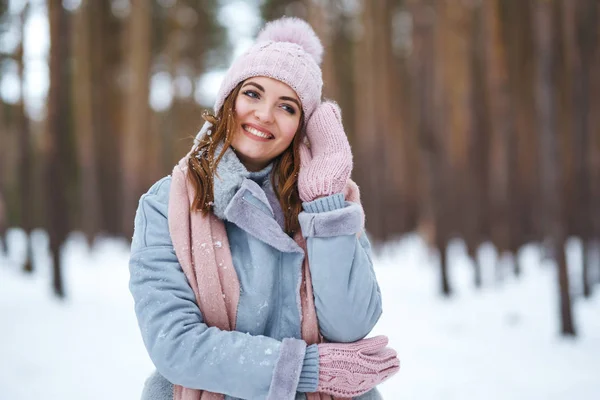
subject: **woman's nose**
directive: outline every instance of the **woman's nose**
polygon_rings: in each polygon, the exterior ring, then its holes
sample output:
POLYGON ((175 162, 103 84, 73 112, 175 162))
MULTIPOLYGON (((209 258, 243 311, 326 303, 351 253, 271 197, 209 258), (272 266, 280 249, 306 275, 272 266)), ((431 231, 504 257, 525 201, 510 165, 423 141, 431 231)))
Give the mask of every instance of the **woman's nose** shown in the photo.
POLYGON ((265 104, 263 104, 256 107, 255 112, 255 117, 260 121, 264 123, 271 123, 273 120, 273 113, 271 107, 265 104))

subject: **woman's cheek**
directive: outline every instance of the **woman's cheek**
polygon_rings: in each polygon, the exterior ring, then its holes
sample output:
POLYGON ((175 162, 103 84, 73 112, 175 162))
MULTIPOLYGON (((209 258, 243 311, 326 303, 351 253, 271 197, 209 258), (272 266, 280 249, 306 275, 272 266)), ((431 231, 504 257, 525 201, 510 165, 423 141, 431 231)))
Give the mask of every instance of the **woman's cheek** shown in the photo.
POLYGON ((296 132, 298 127, 299 121, 294 120, 287 124, 286 125, 285 131, 286 139, 287 137, 290 141, 292 139, 296 132))
POLYGON ((235 105, 235 111, 236 116, 243 115, 245 115, 248 111, 248 105, 241 96, 236 100, 235 105))

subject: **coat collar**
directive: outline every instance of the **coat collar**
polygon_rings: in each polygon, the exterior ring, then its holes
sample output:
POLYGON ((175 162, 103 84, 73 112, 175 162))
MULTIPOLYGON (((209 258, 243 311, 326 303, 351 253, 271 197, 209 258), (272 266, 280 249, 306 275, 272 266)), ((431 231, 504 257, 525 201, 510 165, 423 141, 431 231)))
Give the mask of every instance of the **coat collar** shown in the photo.
MULTIPOLYGON (((283 252, 303 252, 296 242, 284 232, 284 216, 279 202, 272 186, 271 180, 272 164, 257 172, 251 172, 246 169, 233 150, 229 147, 217 167, 217 172, 214 178, 214 196, 213 213, 218 218, 233 223, 260 240, 283 252)), ((216 154, 220 154, 223 144, 217 147, 216 154)))
MULTIPOLYGON (((251 172, 246 169, 230 146, 225 152, 221 160, 218 165, 213 184, 214 196, 213 212, 219 219, 226 220, 225 210, 233 197, 242 185, 244 180, 249 179, 261 186, 270 185, 270 175, 272 168, 272 164, 270 164, 262 170, 257 172, 251 172)), ((220 154, 223 147, 222 142, 216 149, 215 155, 220 154)))
MULTIPOLYGON (((294 239, 286 234, 279 222, 276 218, 276 214, 267 198, 266 194, 257 183, 249 179, 242 181, 242 186, 235 194, 225 211, 226 219, 260 240, 282 252, 303 254, 304 252, 294 239)), ((282 214, 279 207, 279 214, 282 214)))

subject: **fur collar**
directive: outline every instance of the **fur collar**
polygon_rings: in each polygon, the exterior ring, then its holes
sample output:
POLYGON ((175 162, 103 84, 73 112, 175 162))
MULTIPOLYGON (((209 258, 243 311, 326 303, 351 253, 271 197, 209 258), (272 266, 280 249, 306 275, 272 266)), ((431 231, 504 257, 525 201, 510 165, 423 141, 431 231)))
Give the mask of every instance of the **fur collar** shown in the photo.
MULTIPOLYGON (((214 192, 214 197, 213 212, 220 220, 226 220, 225 210, 240 187, 245 179, 251 179, 263 188, 266 194, 273 193, 270 176, 272 169, 272 164, 257 172, 251 172, 246 169, 237 156, 230 146, 226 151, 218 165, 213 184, 214 192)), ((219 156, 224 144, 220 144, 216 150, 215 155, 219 156)), ((270 197, 268 202, 272 203, 270 197)), ((274 204, 270 204, 272 208, 274 204)))

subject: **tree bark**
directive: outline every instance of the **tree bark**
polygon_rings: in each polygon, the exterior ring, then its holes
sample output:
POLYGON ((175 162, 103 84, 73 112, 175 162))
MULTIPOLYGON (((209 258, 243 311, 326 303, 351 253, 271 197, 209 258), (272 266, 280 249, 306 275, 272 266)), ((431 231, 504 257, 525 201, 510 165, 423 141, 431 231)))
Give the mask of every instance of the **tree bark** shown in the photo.
POLYGON ((54 293, 60 298, 65 297, 61 268, 61 247, 69 231, 69 219, 67 191, 66 151, 68 150, 68 97, 68 73, 67 69, 68 55, 67 17, 60 0, 49 0, 48 4, 50 27, 50 53, 49 57, 50 85, 48 94, 47 113, 46 172, 45 181, 47 193, 48 207, 47 223, 50 242, 50 248, 53 258, 53 285, 54 293))
POLYGON ((98 177, 96 154, 94 143, 93 105, 93 98, 91 65, 91 44, 90 40, 91 18, 89 0, 83 0, 74 15, 74 30, 76 34, 72 35, 75 67, 73 77, 74 81, 73 90, 74 99, 73 106, 75 131, 77 132, 77 151, 80 174, 79 190, 80 212, 80 225, 90 244, 92 243, 94 236, 100 229, 99 219, 100 215, 98 177))
POLYGON ((6 234, 7 228, 7 224, 6 209, 4 197, 2 189, 2 179, 1 175, 3 171, 0 164, 0 254, 7 255, 6 234))
POLYGON ((557 265, 557 280, 560 297, 561 331, 563 335, 575 335, 576 331, 573 319, 569 283, 564 244, 565 235, 563 219, 561 192, 561 172, 559 168, 558 138, 556 114, 556 100, 553 76, 556 70, 556 61, 558 57, 557 47, 561 48, 561 41, 553 40, 552 33, 552 24, 558 22, 558 7, 551 2, 537 0, 534 7, 537 53, 536 97, 537 103, 538 128, 540 139, 540 163, 542 198, 542 212, 547 239, 557 265))
MULTIPOLYGON (((596 112, 591 112, 588 114, 590 134, 590 144, 588 148, 588 153, 590 180, 590 206, 595 208, 600 202, 600 114, 596 112)), ((600 24, 596 23, 591 33, 596 39, 593 53, 590 57, 591 70, 589 91, 590 89, 590 110, 600 110, 600 24)), ((592 254, 599 254, 600 246, 598 241, 600 237, 600 213, 594 208, 594 212, 592 212, 588 215, 591 225, 591 230, 594 238, 592 241, 592 254)), ((596 259, 595 270, 595 283, 600 283, 600 260, 596 259)), ((594 13, 596 21, 600 20, 600 7, 594 2, 596 9, 594 13)))
POLYGON ((592 268, 590 264, 591 260, 588 256, 590 248, 590 242, 593 237, 593 222, 590 216, 594 214, 595 208, 592 199, 592 164, 590 158, 589 148, 593 142, 591 138, 593 128, 590 126, 591 100, 593 93, 591 89, 593 61, 598 50, 598 37, 597 26, 599 21, 598 12, 600 8, 597 1, 591 0, 585 0, 572 3, 571 6, 575 8, 570 26, 573 30, 574 68, 572 72, 574 79, 573 93, 574 113, 574 148, 575 172, 577 185, 575 190, 578 229, 576 233, 580 235, 583 245, 582 285, 584 297, 589 298, 592 293, 592 287, 589 276, 592 268))
MULTIPOLYGON (((503 33, 503 19, 501 11, 501 0, 492 0, 482 3, 487 28, 489 32, 489 44, 486 48, 486 63, 488 67, 486 75, 487 101, 490 106, 490 141, 489 184, 488 189, 490 201, 490 234, 492 242, 498 247, 500 253, 507 251, 511 248, 511 199, 515 197, 511 192, 511 180, 514 176, 513 151, 512 141, 514 126, 510 95, 507 50, 508 44, 503 33)), ((502 265, 499 261, 496 265, 496 276, 502 276, 499 270, 502 265)))
POLYGON ((133 233, 133 222, 138 200, 143 191, 143 179, 145 175, 143 169, 143 160, 148 157, 146 144, 148 140, 150 111, 148 102, 151 55, 151 4, 146 1, 136 0, 131 2, 131 9, 129 18, 128 53, 128 78, 129 88, 125 127, 122 146, 123 194, 123 226, 122 230, 126 237, 131 237, 133 233))
POLYGON ((94 145, 98 167, 99 203, 100 215, 100 231, 112 235, 123 235, 122 227, 123 223, 122 215, 123 201, 121 192, 122 184, 121 152, 122 148, 121 141, 123 133, 123 122, 125 90, 123 88, 123 68, 124 60, 121 37, 123 22, 112 14, 110 2, 98 1, 89 1, 91 20, 91 52, 92 98, 94 145))
POLYGON ((380 206, 384 194, 381 185, 381 175, 373 176, 373 172, 379 170, 381 166, 381 156, 373 158, 376 153, 376 141, 381 140, 382 123, 377 117, 378 113, 376 109, 380 103, 375 93, 377 87, 376 74, 381 72, 375 68, 375 64, 381 62, 380 55, 381 43, 376 41, 375 9, 382 6, 379 1, 373 2, 362 1, 363 11, 358 21, 361 33, 356 43, 357 50, 354 61, 355 83, 355 91, 353 95, 358 112, 354 115, 354 124, 357 131, 356 139, 355 164, 354 172, 357 182, 364 192, 371 193, 365 197, 363 202, 366 214, 370 216, 367 222, 367 229, 377 240, 381 240, 384 235, 384 225, 381 217, 380 206))
POLYGON ((472 28, 470 32, 471 73, 471 118, 472 134, 468 144, 468 163, 469 185, 464 204, 470 206, 464 213, 467 223, 465 237, 473 263, 475 269, 474 280, 475 287, 481 287, 482 283, 481 270, 476 254, 477 249, 483 241, 489 239, 489 198, 487 191, 489 184, 489 167, 491 130, 489 97, 485 74, 487 70, 485 52, 490 43, 489 34, 485 24, 485 12, 483 4, 479 3, 473 6, 472 28))
POLYGON ((410 3, 410 9, 414 19, 413 40, 413 51, 410 67, 412 81, 414 85, 412 91, 414 95, 416 115, 415 127, 417 132, 419 143, 420 165, 423 172, 422 201, 422 218, 426 226, 431 225, 431 243, 440 251, 440 289, 443 295, 448 296, 452 294, 452 289, 448 274, 447 263, 445 252, 449 238, 449 228, 447 224, 447 218, 448 214, 446 192, 444 183, 447 179, 448 162, 438 131, 443 124, 440 104, 435 101, 440 99, 441 80, 440 67, 437 50, 439 39, 438 23, 439 15, 436 1, 414 1, 410 3))
MULTIPOLYGON (((26 236, 26 252, 25 259, 22 270, 28 273, 33 272, 33 263, 32 246, 30 238, 30 234, 33 228, 33 215, 32 211, 34 207, 32 188, 33 174, 32 166, 33 166, 32 154, 31 131, 28 117, 25 112, 25 103, 24 99, 25 87, 24 62, 23 58, 24 50, 24 44, 22 40, 17 50, 18 75, 21 88, 21 95, 19 101, 16 106, 16 129, 19 139, 19 166, 18 170, 19 182, 19 188, 20 224, 26 236)), ((20 18, 21 28, 21 38, 25 38, 25 23, 29 7, 27 4, 22 11, 20 18)))

